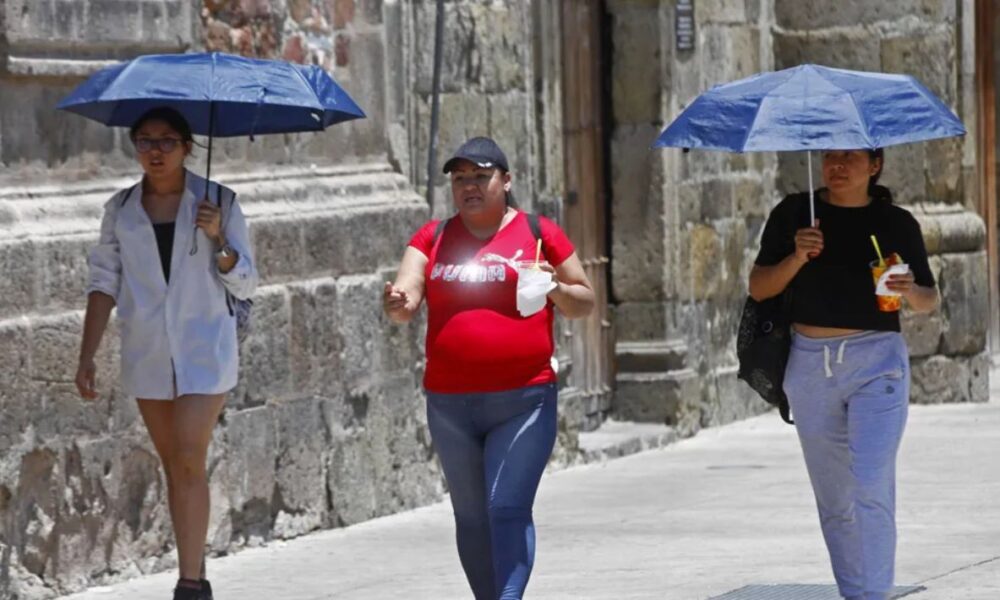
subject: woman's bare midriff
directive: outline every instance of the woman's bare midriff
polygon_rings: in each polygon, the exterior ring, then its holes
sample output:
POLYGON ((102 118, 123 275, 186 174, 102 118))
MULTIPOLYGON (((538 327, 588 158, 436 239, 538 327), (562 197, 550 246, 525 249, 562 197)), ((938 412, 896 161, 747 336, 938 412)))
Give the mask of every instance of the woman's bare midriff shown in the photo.
POLYGON ((828 327, 809 325, 794 322, 792 326, 796 332, 804 336, 812 338, 826 338, 844 336, 859 333, 864 330, 856 329, 851 329, 828 327))

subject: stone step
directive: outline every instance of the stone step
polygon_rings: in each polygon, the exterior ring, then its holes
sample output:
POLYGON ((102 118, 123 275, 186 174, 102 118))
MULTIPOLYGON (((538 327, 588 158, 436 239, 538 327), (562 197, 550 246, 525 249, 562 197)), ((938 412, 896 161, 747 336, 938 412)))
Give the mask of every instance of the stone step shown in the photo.
POLYGON ((632 373, 620 371, 616 379, 616 387, 613 414, 619 420, 647 423, 657 423, 675 427, 680 435, 688 435, 698 429, 700 420, 700 387, 697 373, 689 367, 666 371, 632 373))
POLYGON ((652 449, 664 447, 676 441, 680 438, 674 428, 661 424, 627 422, 608 419, 595 431, 581 432, 578 437, 580 455, 584 463, 598 462, 622 457, 652 449))
POLYGON ((645 373, 670 371, 682 369, 686 367, 688 348, 685 341, 678 339, 639 341, 630 341, 618 342, 615 348, 618 373, 645 373))

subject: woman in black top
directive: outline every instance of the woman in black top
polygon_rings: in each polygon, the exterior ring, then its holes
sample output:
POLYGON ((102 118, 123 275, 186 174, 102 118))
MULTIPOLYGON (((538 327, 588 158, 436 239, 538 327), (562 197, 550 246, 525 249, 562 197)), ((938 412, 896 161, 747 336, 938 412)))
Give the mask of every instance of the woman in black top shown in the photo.
POLYGON ((880 311, 871 264, 879 259, 870 237, 875 236, 885 257, 896 252, 909 267, 909 273, 889 275, 885 287, 900 295, 913 312, 930 312, 940 301, 918 223, 908 211, 893 205, 890 191, 875 184, 883 168, 883 154, 880 150, 831 150, 823 153, 822 174, 826 187, 816 191, 816 221, 809 226, 808 194, 789 195, 770 212, 749 284, 750 295, 759 301, 789 291, 793 339, 784 385, 802 446, 837 584, 842 596, 850 600, 887 600, 892 590, 895 548, 895 458, 906 420, 909 392, 909 359, 897 312, 880 311))

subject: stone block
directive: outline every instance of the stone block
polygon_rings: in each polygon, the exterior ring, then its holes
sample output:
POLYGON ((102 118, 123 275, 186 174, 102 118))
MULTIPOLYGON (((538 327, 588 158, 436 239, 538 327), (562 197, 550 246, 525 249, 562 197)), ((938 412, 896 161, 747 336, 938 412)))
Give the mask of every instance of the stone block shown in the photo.
POLYGON ((73 88, 71 84, 45 83, 40 79, 4 79, 4 92, 0 97, 0 159, 4 165, 33 166, 19 173, 33 183, 46 176, 44 168, 70 167, 90 176, 107 171, 109 166, 127 166, 135 164, 124 156, 114 143, 116 135, 113 129, 66 112, 51 109, 73 88))
POLYGON ((527 200, 528 180, 533 166, 530 161, 532 152, 528 127, 530 114, 529 104, 531 100, 528 95, 520 92, 508 93, 488 96, 487 104, 489 113, 488 126, 489 135, 495 139, 507 156, 514 179, 515 193, 520 190, 520 198, 527 200))
POLYGON ((287 291, 284 287, 270 287, 258 290, 254 297, 253 327, 250 333, 240 346, 240 378, 237 387, 231 394, 231 401, 234 407, 243 407, 260 405, 271 399, 284 397, 291 393, 291 375, 289 362, 290 348, 290 304, 287 291))
POLYGON ((736 181, 733 187, 733 198, 735 205, 735 216, 745 218, 743 219, 758 217, 762 219, 768 215, 774 200, 765 189, 764 182, 760 180, 758 175, 754 175, 736 181))
POLYGON ((338 302, 336 281, 330 279, 323 279, 291 286, 289 290, 290 300, 290 319, 289 362, 292 380, 292 389, 298 394, 318 394, 329 398, 341 394, 341 357, 344 341, 338 332, 338 302))
POLYGON ((37 241, 34 245, 37 250, 40 267, 40 305, 53 310, 78 308, 84 306, 86 302, 85 291, 89 276, 88 255, 96 240, 88 236, 84 238, 79 237, 69 238, 47 238, 37 241))
POLYGON ((265 406, 226 412, 226 453, 223 463, 215 470, 225 491, 229 505, 233 540, 245 542, 253 538, 264 539, 269 538, 273 523, 272 503, 276 487, 276 459, 278 455, 277 429, 272 408, 265 406))
POLYGON ((641 9, 633 8, 614 13, 611 36, 614 48, 612 70, 612 105, 615 123, 643 125, 656 122, 661 118, 661 74, 663 57, 661 53, 662 42, 657 7, 653 5, 641 9))
POLYGON ((612 142, 612 229, 612 254, 615 258, 611 273, 616 299, 620 301, 652 301, 663 298, 664 276, 663 264, 666 258, 663 229, 665 204, 662 193, 662 171, 660 162, 647 152, 648 145, 640 142, 650 140, 655 134, 653 125, 617 127, 612 142))
POLYGON ((67 47, 88 49, 90 54, 103 50, 138 43, 154 48, 184 48, 193 42, 191 3, 181 0, 165 0, 161 2, 122 3, 118 0, 90 0, 83 2, 72 0, 57 0, 39 3, 33 0, 9 0, 5 6, 8 19, 0 20, 0 25, 4 25, 9 43, 14 47, 43 45, 62 49, 67 47))
POLYGON ((962 202, 961 172, 963 157, 962 147, 964 142, 960 137, 941 140, 934 140, 927 142, 925 150, 927 158, 926 167, 927 195, 930 200, 955 204, 962 202))
POLYGON ((955 3, 938 0, 895 0, 891 2, 861 2, 839 3, 834 10, 828 5, 821 3, 803 2, 796 0, 775 0, 774 9, 778 25, 784 29, 805 30, 812 30, 836 27, 851 27, 861 25, 869 25, 885 21, 891 22, 914 17, 922 21, 932 23, 955 19, 955 3))
POLYGON ((646 341, 660 339, 667 334, 665 307, 662 302, 641 302, 625 301, 613 306, 614 322, 616 339, 620 341, 646 341))
POLYGON ((726 179, 715 179, 705 182, 702 186, 702 196, 700 222, 713 221, 733 217, 735 213, 734 181, 726 179))
POLYGON ((376 276, 346 276, 337 280, 338 315, 337 321, 339 334, 345 342, 341 352, 341 363, 343 371, 343 387, 349 394, 369 389, 380 367, 376 362, 379 355, 377 350, 382 338, 381 305, 382 283, 376 276))
POLYGON ((695 13, 695 21, 700 25, 706 23, 720 23, 743 24, 748 21, 746 0, 698 0, 694 3, 695 13))
POLYGON ((366 115, 365 119, 351 121, 341 126, 347 128, 346 140, 352 156, 382 156, 387 148, 386 123, 385 49, 381 30, 368 32, 354 32, 351 37, 350 55, 348 68, 350 75, 350 94, 361 104, 366 115))
POLYGON ((977 252, 982 248, 985 242, 985 225, 981 217, 971 212, 933 212, 929 213, 915 212, 914 216, 920 225, 928 254, 959 253, 977 252))
POLYGON ((754 27, 742 26, 708 26, 701 28, 699 54, 701 62, 701 88, 707 89, 720 83, 732 81, 747 77, 763 70, 760 52, 760 31, 754 27))
POLYGON ((302 264, 307 263, 303 241, 303 222, 297 219, 270 219, 254 222, 252 226, 252 234, 254 253, 261 278, 270 282, 279 281, 298 274, 302 264))
POLYGON ((274 533, 278 537, 290 537, 302 534, 322 526, 326 518, 326 451, 329 446, 329 434, 323 421, 319 398, 307 397, 279 403, 273 406, 277 431, 277 460, 275 471, 278 500, 274 509, 277 513, 274 533))
POLYGON ((988 301, 987 260, 984 252, 964 254, 950 254, 941 256, 942 264, 940 286, 942 301, 941 311, 945 316, 945 327, 942 337, 941 350, 947 355, 957 354, 968 355, 979 354, 985 348, 988 325, 988 301))
POLYGON ((965 402, 986 402, 989 398, 988 390, 989 358, 982 354, 976 356, 966 357, 953 357, 937 355, 924 359, 911 360, 911 402, 918 404, 931 404, 965 402))
POLYGON ((881 61, 880 52, 880 39, 862 30, 850 30, 845 32, 829 33, 818 35, 774 32, 773 36, 775 65, 776 70, 793 67, 806 63, 816 63, 832 67, 861 70, 880 70, 881 61))
POLYGON ((349 432, 334 432, 327 470, 327 490, 330 500, 330 524, 334 526, 346 526, 367 520, 375 516, 376 512, 375 474, 371 454, 371 449, 362 431, 349 432))
POLYGON ((906 205, 927 201, 927 184, 928 144, 917 143, 894 146, 886 149, 882 175, 878 183, 890 189, 896 203, 906 205))
MULTIPOLYGON (((530 45, 530 29, 525 27, 524 16, 529 7, 522 3, 456 3, 445 3, 445 20, 441 77, 441 89, 448 93, 470 89, 491 93, 524 88, 527 56, 530 45), (502 56, 505 60, 493 60, 502 56)), ((434 3, 421 3, 414 6, 415 58, 415 93, 428 94, 432 91, 433 53, 436 8, 434 3)))
POLYGON ((939 348, 944 325, 940 310, 929 313, 917 313, 904 309, 901 314, 901 326, 911 357, 923 357, 936 354, 939 348))
POLYGON ((890 37, 881 40, 881 68, 884 72, 909 74, 915 77, 949 106, 955 106, 958 101, 958 72, 957 51, 958 45, 954 26, 946 26, 931 31, 909 36, 890 37))
MULTIPOLYGON (((735 366, 718 368, 710 376, 703 387, 703 395, 705 399, 701 423, 701 427, 713 427, 726 424, 770 411, 772 407, 763 400, 747 385, 737 379, 735 366)), ((779 418, 776 413, 773 418, 779 418)))
POLYGON ((676 427, 679 435, 693 435, 700 427, 703 406, 701 400, 697 374, 689 369, 658 373, 619 373, 616 379, 616 389, 613 406, 613 413, 616 419, 628 421, 661 423, 676 427))
POLYGON ((325 215, 303 221, 301 227, 303 241, 302 256, 303 254, 302 272, 335 277, 347 272, 355 272, 355 263, 348 247, 351 241, 350 227, 351 214, 325 215))
POLYGON ((686 236, 687 244, 682 248, 681 259, 681 264, 688 266, 687 273, 682 273, 682 280, 679 287, 680 295, 685 298, 692 294, 696 298, 702 300, 709 299, 719 290, 721 274, 723 270, 722 259, 722 240, 717 230, 705 225, 695 225, 686 236))
POLYGON ((0 305, 0 319, 10 318, 31 310, 38 305, 40 289, 39 278, 40 272, 36 265, 36 250, 33 242, 27 240, 17 241, 0 244, 0 272, 5 273, 0 279, 0 297, 3 301, 0 305))

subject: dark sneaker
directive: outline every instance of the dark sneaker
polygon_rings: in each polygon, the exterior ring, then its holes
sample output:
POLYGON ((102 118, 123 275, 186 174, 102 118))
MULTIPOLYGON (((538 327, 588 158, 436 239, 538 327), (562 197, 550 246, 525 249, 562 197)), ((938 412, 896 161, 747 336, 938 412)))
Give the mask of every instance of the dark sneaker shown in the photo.
MULTIPOLYGON (((212 598, 210 588, 208 588, 208 596, 205 596, 205 586, 199 581, 194 581, 194 583, 200 583, 199 587, 177 585, 174 590, 173 600, 203 600, 212 598)), ((184 580, 188 582, 192 580, 184 580)))
POLYGON ((200 582, 202 586, 200 600, 214 600, 211 586, 210 582, 206 579, 201 579, 200 582))

